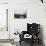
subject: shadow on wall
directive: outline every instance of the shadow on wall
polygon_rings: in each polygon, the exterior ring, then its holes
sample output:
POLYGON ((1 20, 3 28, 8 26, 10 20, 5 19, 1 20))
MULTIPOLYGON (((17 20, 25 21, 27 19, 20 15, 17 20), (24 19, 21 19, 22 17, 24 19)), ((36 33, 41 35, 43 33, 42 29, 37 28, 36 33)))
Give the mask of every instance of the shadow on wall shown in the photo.
POLYGON ((43 31, 43 27, 44 26, 40 25, 40 38, 42 41, 42 45, 44 46, 44 42, 43 31))

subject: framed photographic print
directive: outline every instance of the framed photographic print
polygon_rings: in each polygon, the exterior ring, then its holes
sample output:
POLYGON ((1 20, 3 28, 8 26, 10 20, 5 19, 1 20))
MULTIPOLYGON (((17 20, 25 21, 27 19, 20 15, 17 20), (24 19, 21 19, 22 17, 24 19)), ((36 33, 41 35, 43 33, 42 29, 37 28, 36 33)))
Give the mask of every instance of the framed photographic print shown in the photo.
POLYGON ((14 13, 14 18, 21 19, 28 17, 27 16, 27 11, 21 10, 16 10, 14 13))

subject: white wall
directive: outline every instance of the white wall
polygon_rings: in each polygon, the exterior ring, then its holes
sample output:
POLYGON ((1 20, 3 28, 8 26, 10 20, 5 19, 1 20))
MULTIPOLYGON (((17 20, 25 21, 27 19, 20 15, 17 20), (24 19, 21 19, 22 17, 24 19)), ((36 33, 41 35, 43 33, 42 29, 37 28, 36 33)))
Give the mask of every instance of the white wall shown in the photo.
MULTIPOLYGON (((45 4, 42 4, 40 0, 11 0, 13 1, 10 0, 9 3, 9 30, 11 33, 10 32, 11 35, 10 36, 13 36, 13 34, 17 29, 20 33, 20 31, 28 29, 26 28, 27 26, 27 22, 30 23, 37 22, 35 23, 40 23, 41 24, 43 29, 43 34, 45 43, 46 45, 46 35, 45 37, 46 31, 46 22, 45 9, 45 4), (17 10, 27 10, 27 18, 25 19, 14 19, 14 11, 16 11, 17 10)), ((10 37, 12 38, 14 37, 10 37)))
POLYGON ((8 0, 0 0, 0 3, 8 3, 8 0))
MULTIPOLYGON (((9 17, 9 30, 11 33, 11 37, 16 30, 20 31, 28 29, 25 27, 27 26, 27 22, 32 23, 34 22, 39 23, 43 26, 43 29, 44 39, 46 43, 46 35, 45 37, 46 31, 46 20, 45 11, 45 7, 46 5, 45 4, 43 5, 40 0, 9 0, 9 15, 8 13, 9 17), (14 19, 14 11, 16 10, 27 10, 27 18, 25 19, 14 19)), ((8 0, 0 0, 0 4, 2 2, 8 2, 8 0)), ((13 38, 12 36, 11 38, 13 38)), ((44 1, 45 3, 45 0, 44 1)))
MULTIPOLYGON (((46 21, 45 11, 43 10, 45 10, 44 6, 40 0, 11 0, 13 1, 10 0, 9 3, 9 31, 11 32, 11 36, 12 36, 15 31, 18 30, 19 32, 23 30, 27 30, 26 25, 27 27, 27 21, 29 23, 33 23, 34 22, 39 23, 43 26, 43 30, 46 30, 46 25, 45 27, 46 23, 45 21, 46 21), (14 19, 14 11, 16 11, 17 10, 27 10, 27 18, 25 19, 14 19)), ((11 37, 11 38, 12 38, 13 37, 11 37)))

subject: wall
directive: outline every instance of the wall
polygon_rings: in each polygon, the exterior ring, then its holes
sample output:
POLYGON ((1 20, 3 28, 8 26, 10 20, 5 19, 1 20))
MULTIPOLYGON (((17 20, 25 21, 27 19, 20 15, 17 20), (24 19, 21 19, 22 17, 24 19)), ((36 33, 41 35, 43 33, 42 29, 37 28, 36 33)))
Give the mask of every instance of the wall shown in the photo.
POLYGON ((0 0, 0 3, 8 3, 8 0, 0 0))
POLYGON ((42 27, 44 38, 45 43, 46 41, 46 36, 45 38, 46 28, 46 22, 45 9, 45 5, 42 4, 40 0, 11 0, 13 1, 10 0, 9 3, 9 29, 11 38, 15 38, 12 36, 15 34, 12 34, 18 30, 20 32, 23 30, 27 30, 27 22, 30 23, 34 23, 32 22, 39 23, 43 26, 42 27), (17 10, 27 10, 27 18, 25 19, 14 19, 14 12, 17 10))
MULTIPOLYGON (((46 35, 45 37, 46 31, 46 22, 45 9, 45 4, 43 5, 40 0, 9 0, 9 5, 8 8, 9 6, 9 14, 7 15, 9 15, 8 19, 9 19, 8 23, 9 23, 8 27, 9 25, 9 29, 8 29, 10 33, 10 36, 13 36, 10 38, 14 38, 13 35, 13 34, 17 29, 20 33, 22 30, 27 30, 26 25, 27 27, 27 22, 30 23, 37 22, 35 23, 40 23, 41 24, 43 28, 43 32, 45 44, 46 44, 46 35), (14 19, 14 11, 16 11, 17 10, 27 10, 27 18, 25 19, 14 19)), ((5 1, 3 2, 8 2, 8 1, 4 0, 5 1)), ((1 1, 0 2, 4 1, 3 0, 1 1)))

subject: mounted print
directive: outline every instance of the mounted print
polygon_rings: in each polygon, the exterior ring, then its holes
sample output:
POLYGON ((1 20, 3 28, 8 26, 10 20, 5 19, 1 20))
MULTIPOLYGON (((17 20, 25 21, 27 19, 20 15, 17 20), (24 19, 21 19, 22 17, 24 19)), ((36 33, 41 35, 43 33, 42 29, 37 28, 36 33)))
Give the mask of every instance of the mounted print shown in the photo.
POLYGON ((16 10, 14 13, 14 18, 21 19, 28 17, 27 16, 27 11, 23 10, 16 10))

